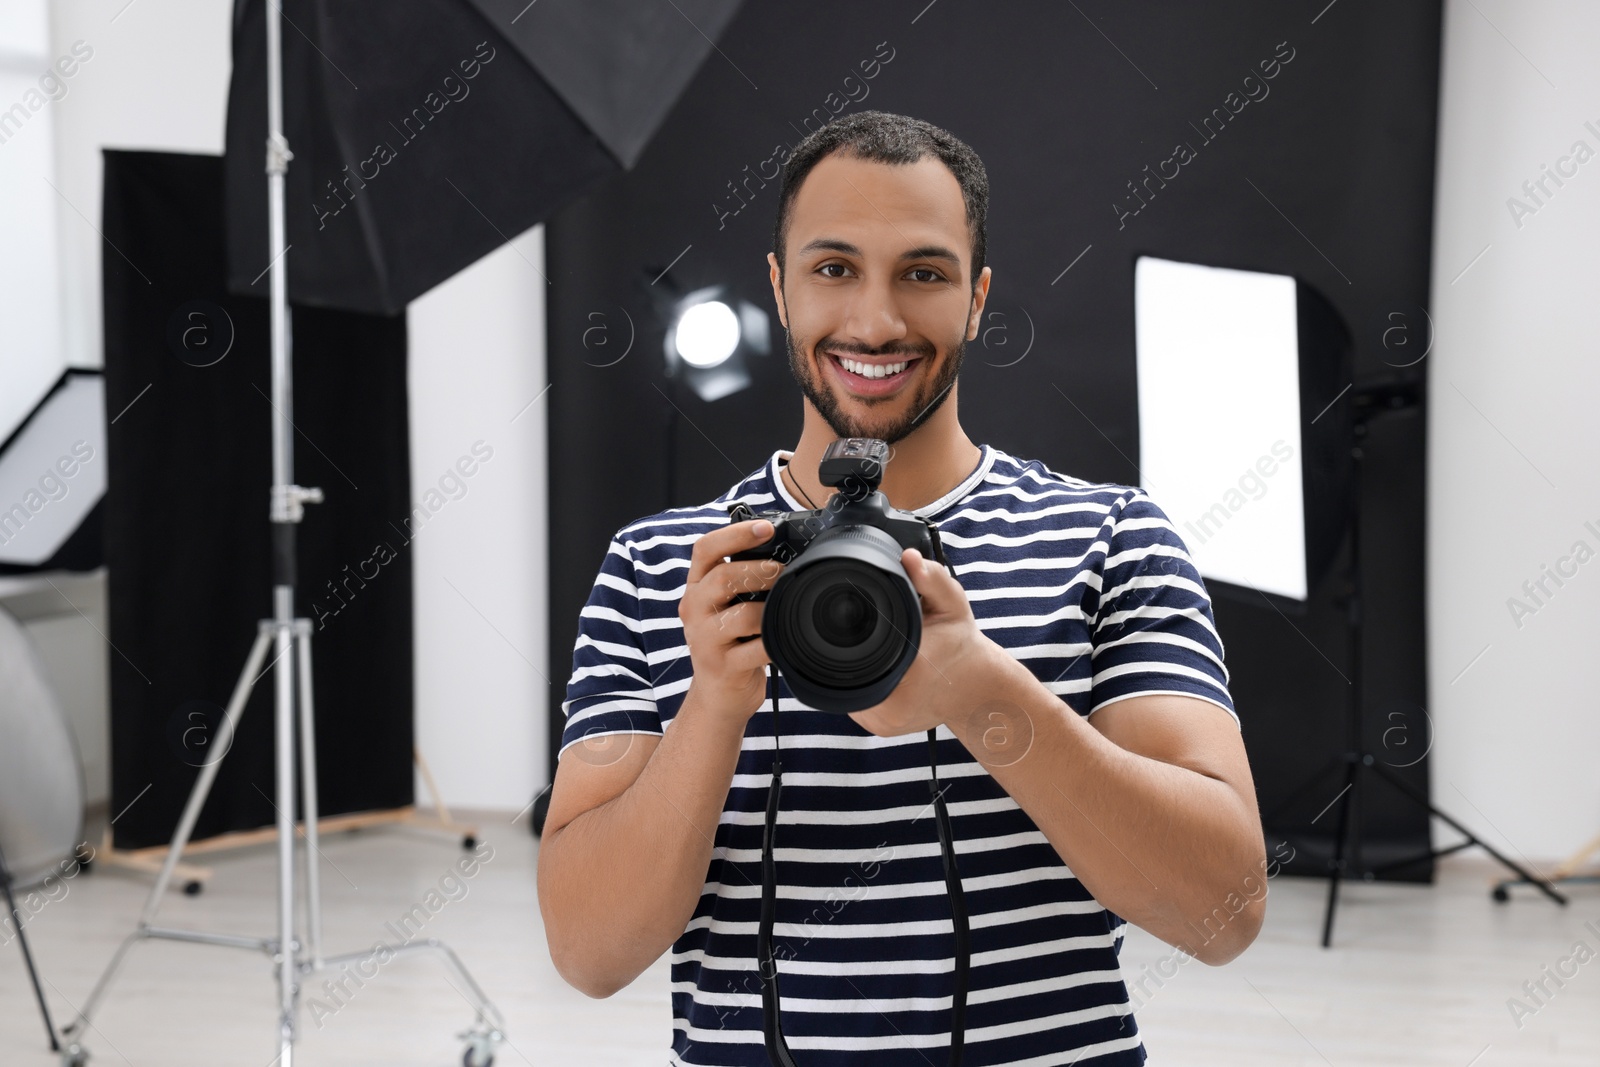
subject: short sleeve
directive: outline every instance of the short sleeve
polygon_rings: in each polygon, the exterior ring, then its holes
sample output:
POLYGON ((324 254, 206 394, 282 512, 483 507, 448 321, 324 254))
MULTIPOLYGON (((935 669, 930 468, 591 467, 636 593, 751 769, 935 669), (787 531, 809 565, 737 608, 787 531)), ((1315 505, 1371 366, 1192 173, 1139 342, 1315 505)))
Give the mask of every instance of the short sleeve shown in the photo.
POLYGON ((571 675, 562 707, 565 720, 559 756, 573 744, 588 737, 622 733, 663 734, 649 669, 638 608, 639 597, 633 556, 619 536, 613 536, 590 595, 580 615, 571 675))
POLYGON ((1209 596, 1186 547, 1165 513, 1141 490, 1134 489, 1111 513, 1102 534, 1107 545, 1093 630, 1090 714, 1111 702, 1136 695, 1171 694, 1199 697, 1223 708, 1239 723, 1229 690, 1222 643, 1216 629, 1209 596))

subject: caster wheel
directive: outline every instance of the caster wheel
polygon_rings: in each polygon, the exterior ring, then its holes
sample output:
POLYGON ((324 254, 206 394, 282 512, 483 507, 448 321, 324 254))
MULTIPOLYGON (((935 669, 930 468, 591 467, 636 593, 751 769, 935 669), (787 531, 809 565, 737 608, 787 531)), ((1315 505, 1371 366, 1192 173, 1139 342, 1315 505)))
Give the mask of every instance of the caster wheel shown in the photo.
POLYGON ((495 1059, 495 1046, 502 1038, 498 1032, 491 1029, 480 1029, 466 1032, 459 1035, 467 1041, 461 1060, 463 1067, 491 1067, 495 1059))
POLYGON ((191 897, 200 895, 203 890, 203 883, 197 880, 192 880, 184 884, 182 891, 186 895, 191 897))
POLYGON ((1498 885, 1493 888, 1491 895, 1493 900, 1497 903, 1503 904, 1509 902, 1509 893, 1506 887, 1502 885, 1498 885))
POLYGON ((464 836, 462 842, 462 846, 464 850, 471 851, 477 847, 477 838, 473 835, 469 834, 464 836))
POLYGON ((82 1067, 89 1059, 89 1051, 74 1043, 63 1048, 61 1054, 61 1067, 82 1067))

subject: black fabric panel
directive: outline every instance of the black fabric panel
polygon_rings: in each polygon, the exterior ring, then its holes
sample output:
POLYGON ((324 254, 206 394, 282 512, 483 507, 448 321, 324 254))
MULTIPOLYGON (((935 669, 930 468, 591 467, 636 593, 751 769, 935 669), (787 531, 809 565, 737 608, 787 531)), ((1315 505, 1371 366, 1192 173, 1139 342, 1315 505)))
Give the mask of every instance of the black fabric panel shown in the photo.
MULTIPOLYGON (((1422 379, 1430 258, 1441 7, 1434 1, 1385 8, 1238 0, 1203 5, 1015 2, 1003 10, 962 0, 864 5, 825 1, 803 6, 747 4, 717 42, 726 59, 705 64, 636 166, 568 207, 548 227, 551 412, 551 751, 556 751, 577 618, 610 534, 621 524, 670 504, 704 502, 801 432, 801 400, 781 353, 754 362, 751 388, 711 404, 672 388, 659 355, 665 325, 650 294, 720 284, 775 314, 766 270, 779 189, 768 160, 834 114, 873 108, 913 115, 950 129, 983 157, 991 185, 988 250, 994 278, 979 338, 968 345, 958 401, 968 435, 1078 477, 1138 484, 1138 418, 1134 350, 1133 263, 1139 254, 1295 274, 1325 295, 1351 330, 1356 383, 1422 379), (1261 62, 1289 55, 1258 100, 1238 106, 1261 62), (1196 152, 1165 184, 1149 178, 1182 140, 1196 152), (1239 107, 1209 138, 1196 129, 1217 108, 1239 107), (1414 344, 1400 353, 1384 346, 1402 323, 1414 344), (683 409, 675 422, 664 391, 683 409)), ((1296 834, 1294 872, 1320 872, 1335 812, 1312 821, 1344 785, 1331 760, 1345 748, 1347 653, 1341 551, 1294 623, 1267 603, 1213 597, 1263 810, 1296 800, 1267 830, 1296 834)), ((1425 408, 1375 425, 1367 449, 1364 496, 1369 747, 1426 791, 1428 724, 1423 602, 1425 408)), ((1361 816, 1372 861, 1425 844, 1428 818, 1379 782, 1368 790, 1361 816)), ((1427 863, 1398 875, 1426 878, 1427 863)))
MULTIPOLYGON (((472 5, 456 0, 369 0, 365 3, 289 0, 284 5, 284 127, 294 158, 286 177, 287 233, 299 265, 288 276, 293 302, 379 313, 403 311, 407 303, 539 222, 587 186, 618 170, 617 162, 564 102, 472 5)), ((227 130, 230 285, 236 292, 260 292, 251 282, 267 264, 265 197, 265 2, 236 0, 227 130)))
MULTIPOLYGON (((199 769, 225 739, 218 723, 263 618, 272 614, 268 506, 272 472, 267 307, 262 299, 227 294, 222 159, 208 156, 108 150, 105 155, 104 235, 105 367, 110 434, 104 524, 110 600, 112 799, 116 847, 133 848, 167 842, 199 769), (231 347, 220 361, 202 367, 217 351, 231 331, 231 347)), ((312 640, 322 814, 402 806, 412 802, 412 560, 394 527, 409 511, 405 318, 294 309, 295 480, 323 488, 328 501, 308 507, 300 529, 300 614, 324 607, 312 640), (382 565, 368 563, 378 542, 387 542, 395 557, 382 565), (351 581, 341 608, 325 584, 351 581)), ((196 838, 273 822, 273 673, 257 683, 197 827, 196 838)))

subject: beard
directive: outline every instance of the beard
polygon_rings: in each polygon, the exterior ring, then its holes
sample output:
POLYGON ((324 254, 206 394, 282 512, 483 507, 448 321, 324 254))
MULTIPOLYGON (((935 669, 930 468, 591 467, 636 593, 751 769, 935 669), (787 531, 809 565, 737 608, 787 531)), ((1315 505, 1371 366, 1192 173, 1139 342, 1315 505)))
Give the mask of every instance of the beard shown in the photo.
MULTIPOLYGON (((867 406, 869 413, 859 417, 846 413, 833 383, 827 379, 827 371, 811 362, 805 352, 810 346, 803 339, 797 343, 789 331, 784 331, 790 369, 806 397, 839 438, 868 437, 882 440, 892 445, 912 433, 936 413, 948 397, 957 379, 964 358, 965 340, 960 334, 932 375, 924 373, 908 404, 904 394, 882 397, 850 397, 849 401, 867 406), (871 409, 891 409, 876 418, 872 418, 871 409)), ((873 353, 877 355, 901 354, 917 357, 926 366, 938 353, 916 348, 873 353)), ((817 363, 832 358, 819 352, 817 363)))

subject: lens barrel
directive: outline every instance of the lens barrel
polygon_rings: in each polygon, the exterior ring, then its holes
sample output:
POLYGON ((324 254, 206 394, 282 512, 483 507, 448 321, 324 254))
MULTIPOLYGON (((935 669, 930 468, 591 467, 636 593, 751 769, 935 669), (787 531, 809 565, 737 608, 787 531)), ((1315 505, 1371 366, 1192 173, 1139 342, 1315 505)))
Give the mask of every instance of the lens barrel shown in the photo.
POLYGON ((768 594, 761 627, 766 648, 797 699, 818 710, 845 713, 872 707, 888 697, 910 666, 918 650, 921 633, 921 606, 917 593, 900 562, 901 546, 890 534, 871 525, 843 524, 822 531, 783 572, 768 594))

